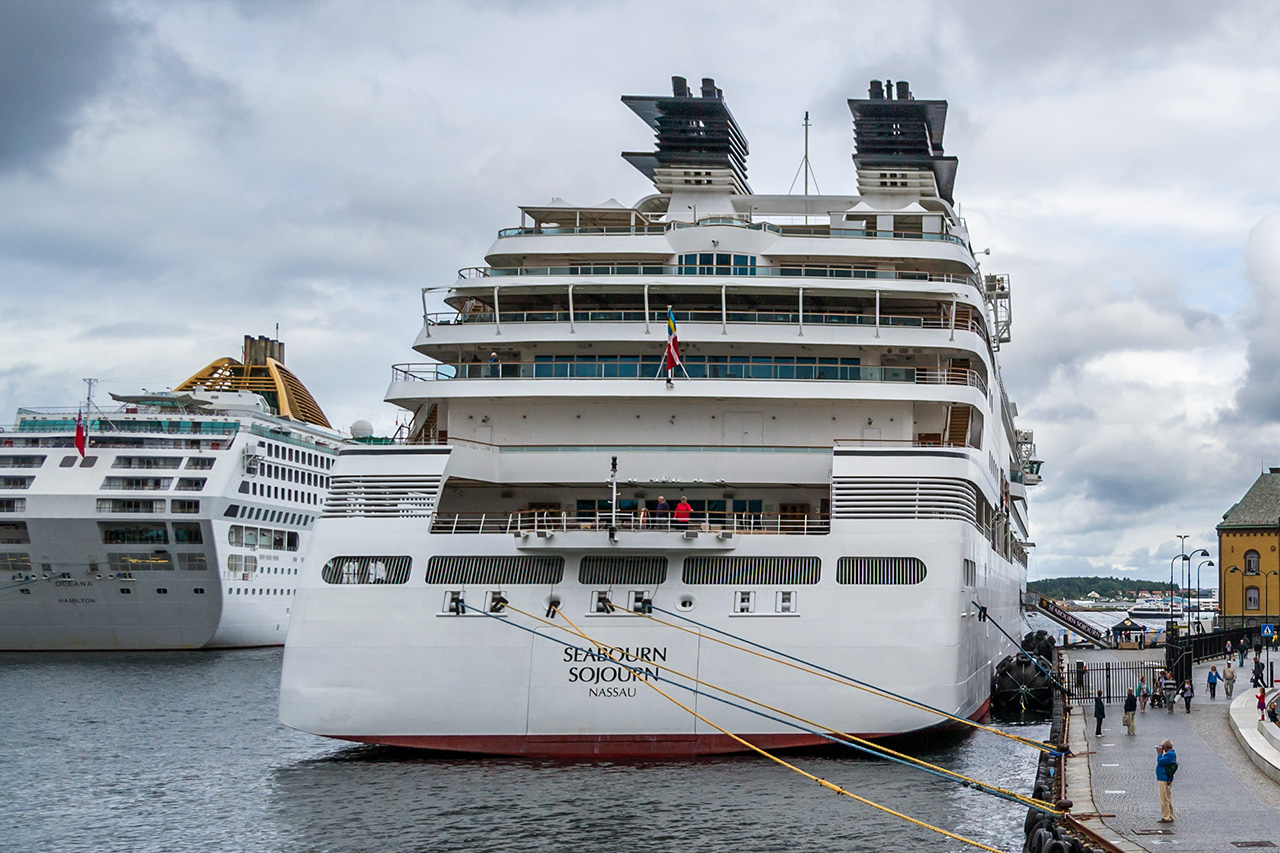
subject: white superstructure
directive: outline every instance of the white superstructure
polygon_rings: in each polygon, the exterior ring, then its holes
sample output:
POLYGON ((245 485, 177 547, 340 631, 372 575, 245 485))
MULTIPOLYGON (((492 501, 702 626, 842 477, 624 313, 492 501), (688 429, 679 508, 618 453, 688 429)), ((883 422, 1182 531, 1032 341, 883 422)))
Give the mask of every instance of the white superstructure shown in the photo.
POLYGON ((16 424, 0 433, 0 650, 168 649, 276 645, 283 643, 303 563, 303 550, 319 511, 341 439, 297 379, 283 366, 283 345, 273 340, 245 338, 246 360, 219 359, 172 391, 117 398, 118 410, 19 410, 16 424), (78 420, 85 435, 83 455, 76 445, 78 420))
MULTIPOLYGON (((679 755, 743 748, 645 686, 681 671, 849 732, 877 735, 930 728, 942 718, 743 654, 708 639, 713 626, 965 717, 986 713, 993 667, 1010 646, 978 610, 1016 631, 1028 546, 1025 487, 1040 479, 1030 432, 1018 431, 996 367, 997 349, 1010 338, 1008 277, 982 275, 951 196, 956 161, 941 152, 946 102, 914 100, 904 84, 849 103, 856 123, 857 195, 757 195, 746 184, 746 141, 710 79, 698 97, 675 77, 673 96, 623 98, 658 134, 657 152, 623 154, 653 180, 657 192, 633 204, 523 206, 521 226, 501 231, 481 268, 464 269, 443 298, 453 311, 428 315, 414 347, 429 363, 397 365, 386 398, 414 413, 412 439, 392 447, 343 448, 297 593, 282 674, 281 721, 300 730, 354 740, 484 752, 559 755, 679 755), (684 360, 668 382, 663 361, 672 319, 684 360), (624 662, 558 629, 567 617, 624 662), (689 523, 661 512, 660 500, 673 508, 688 497, 689 523), (660 617, 692 629, 686 633, 645 618, 650 601, 660 617)), ((708 718, 765 746, 813 744, 817 737, 738 710, 661 683, 708 718)))

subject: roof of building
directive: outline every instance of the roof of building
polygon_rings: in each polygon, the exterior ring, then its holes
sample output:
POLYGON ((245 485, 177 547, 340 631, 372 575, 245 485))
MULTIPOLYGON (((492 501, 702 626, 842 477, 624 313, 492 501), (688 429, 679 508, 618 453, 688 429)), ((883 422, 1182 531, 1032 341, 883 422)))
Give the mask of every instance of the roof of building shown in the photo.
POLYGON ((1223 515, 1223 521, 1218 526, 1219 530, 1227 528, 1270 527, 1280 526, 1280 469, 1272 469, 1267 473, 1262 473, 1242 498, 1223 515))

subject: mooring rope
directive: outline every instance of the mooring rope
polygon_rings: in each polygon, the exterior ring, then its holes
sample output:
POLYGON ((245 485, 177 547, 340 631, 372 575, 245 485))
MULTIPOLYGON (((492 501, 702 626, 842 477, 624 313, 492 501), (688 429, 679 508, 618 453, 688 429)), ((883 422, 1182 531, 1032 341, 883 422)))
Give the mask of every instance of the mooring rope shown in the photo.
POLYGON ((639 612, 605 602, 616 611, 651 620, 665 626, 709 640, 746 653, 815 675, 821 678, 857 688, 878 696, 944 717, 958 723, 1019 742, 1043 752, 1061 753, 1061 747, 1037 741, 994 728, 892 692, 800 658, 746 639, 731 633, 650 604, 653 609, 730 638, 764 651, 758 651, 660 619, 648 613, 639 612))
MULTIPOLYGON (((1050 804, 948 769, 825 725, 675 669, 664 664, 658 668, 690 681, 803 723, 814 728, 809 728, 710 694, 700 692, 672 680, 658 676, 659 680, 725 704, 859 751, 931 773, 936 776, 1030 807, 1047 814, 1058 815, 1063 814, 1050 804)), ((559 608, 553 608, 573 629, 566 628, 548 619, 529 613, 507 603, 504 608, 540 623, 583 638, 594 645, 600 645, 579 628, 559 608)), ((640 675, 641 668, 631 666, 624 661, 616 661, 610 654, 609 659, 640 675)))
MULTIPOLYGON (((816 783, 829 790, 915 825, 991 853, 1004 853, 998 849, 902 813, 877 803, 806 771, 792 764, 715 723, 675 698, 650 681, 645 680, 643 683, 689 714, 750 750, 816 783)), ((579 629, 561 612, 566 621, 585 639, 589 641, 611 660, 626 665, 612 657, 612 648, 591 638, 579 629)))

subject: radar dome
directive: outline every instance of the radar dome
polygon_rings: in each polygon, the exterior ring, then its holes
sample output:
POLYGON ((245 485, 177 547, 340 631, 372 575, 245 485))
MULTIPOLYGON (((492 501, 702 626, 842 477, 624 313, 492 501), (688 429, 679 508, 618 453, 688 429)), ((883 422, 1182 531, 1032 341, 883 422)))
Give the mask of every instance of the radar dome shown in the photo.
POLYGON ((350 427, 351 435, 356 438, 367 438, 373 436, 373 427, 370 421, 364 419, 360 419, 352 423, 350 427))

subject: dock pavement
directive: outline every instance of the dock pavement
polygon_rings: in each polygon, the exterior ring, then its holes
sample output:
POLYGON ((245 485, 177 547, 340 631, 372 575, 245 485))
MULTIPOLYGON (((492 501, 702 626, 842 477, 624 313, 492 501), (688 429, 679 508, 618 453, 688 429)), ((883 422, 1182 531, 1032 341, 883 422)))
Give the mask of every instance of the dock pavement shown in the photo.
MULTIPOLYGON (((1068 728, 1069 745, 1074 755, 1066 760, 1067 795, 1083 825, 1130 853, 1178 850, 1211 853, 1257 848, 1280 848, 1280 784, 1258 765, 1280 767, 1280 737, 1273 741, 1257 731, 1256 689, 1250 690, 1247 678, 1237 680, 1234 701, 1229 703, 1220 684, 1215 699, 1209 699, 1205 678, 1212 664, 1222 670, 1223 661, 1209 661, 1194 668, 1195 695, 1189 715, 1179 698, 1174 713, 1150 708, 1137 715, 1136 735, 1129 736, 1122 722, 1122 703, 1109 704, 1100 739, 1095 737, 1092 700, 1072 708, 1068 728), (1160 810, 1155 778, 1156 745, 1167 739, 1173 743, 1179 766, 1172 789, 1175 823, 1159 824, 1160 810), (1232 716, 1242 734, 1233 729, 1232 716)), ((1142 652, 1067 650, 1069 668, 1078 660, 1093 661, 1161 660, 1161 649, 1142 652)))

